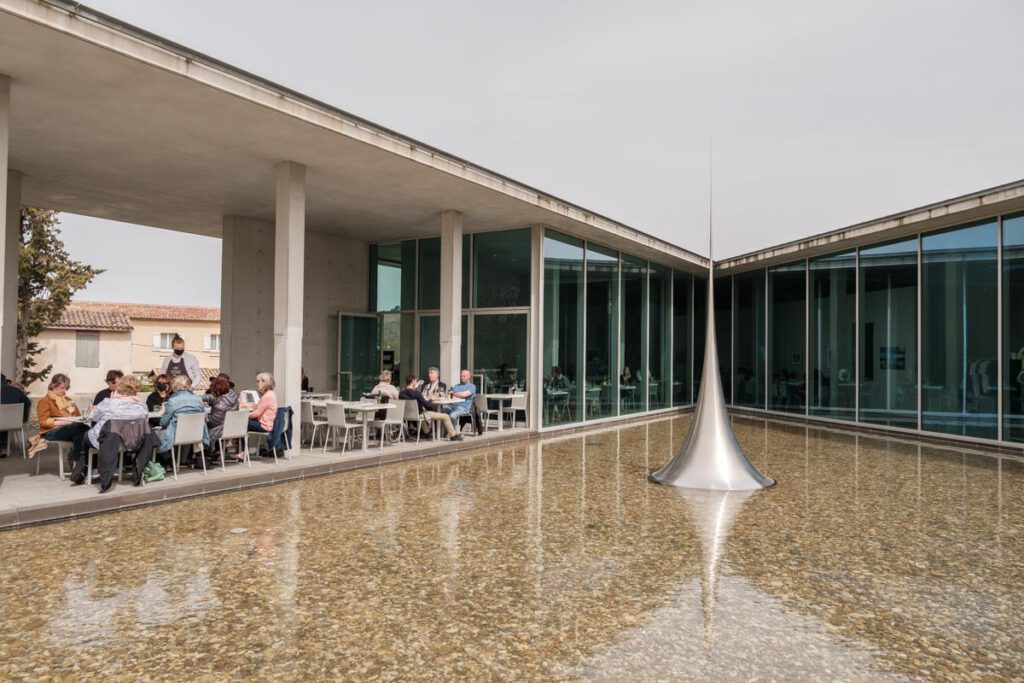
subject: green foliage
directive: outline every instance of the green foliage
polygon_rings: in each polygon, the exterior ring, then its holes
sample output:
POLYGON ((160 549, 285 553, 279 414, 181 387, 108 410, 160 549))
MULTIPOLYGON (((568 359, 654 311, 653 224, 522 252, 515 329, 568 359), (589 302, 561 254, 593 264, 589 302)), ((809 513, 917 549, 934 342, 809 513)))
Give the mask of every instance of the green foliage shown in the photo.
POLYGON ((72 259, 63 244, 56 211, 24 207, 21 212, 18 293, 17 366, 13 374, 24 386, 46 379, 52 370, 52 365, 39 369, 35 367, 35 358, 43 349, 35 339, 48 326, 58 321, 76 292, 86 287, 102 270, 72 259))

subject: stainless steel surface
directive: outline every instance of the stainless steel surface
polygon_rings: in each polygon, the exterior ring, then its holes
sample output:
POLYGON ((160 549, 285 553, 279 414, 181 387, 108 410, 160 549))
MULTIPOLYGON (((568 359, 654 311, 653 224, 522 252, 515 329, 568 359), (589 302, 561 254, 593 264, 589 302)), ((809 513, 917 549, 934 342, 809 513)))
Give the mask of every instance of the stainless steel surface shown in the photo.
POLYGON ((650 480, 657 483, 684 488, 720 490, 754 490, 774 485, 774 480, 761 473, 749 460, 739 445, 732 428, 724 399, 719 371, 714 324, 714 280, 709 272, 705 351, 700 393, 685 440, 670 462, 649 476, 650 480))

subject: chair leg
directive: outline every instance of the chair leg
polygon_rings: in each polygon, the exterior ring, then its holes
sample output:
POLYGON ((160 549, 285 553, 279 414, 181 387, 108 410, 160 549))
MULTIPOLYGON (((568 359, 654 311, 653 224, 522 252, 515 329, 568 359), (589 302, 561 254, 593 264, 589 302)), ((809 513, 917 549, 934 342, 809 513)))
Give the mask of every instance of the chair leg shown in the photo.
POLYGON ((226 471, 225 453, 225 449, 223 439, 222 437, 219 441, 219 448, 221 464, 222 471, 226 471))
POLYGON ((205 453, 204 448, 202 443, 200 441, 199 446, 199 457, 202 465, 203 471, 203 475, 205 476, 207 475, 207 471, 205 457, 205 453))
POLYGON ((26 437, 24 429, 25 428, 19 429, 20 433, 21 446, 23 453, 23 459, 27 459, 26 441, 26 437))
POLYGON ((118 452, 118 460, 117 481, 120 482, 122 481, 124 462, 124 450, 122 446, 118 452))
POLYGON ((176 447, 172 447, 171 451, 172 463, 172 476, 176 482, 178 478, 178 463, 180 456, 180 446, 176 447))
POLYGON ((251 462, 249 450, 248 434, 240 439, 242 445, 244 449, 244 460, 247 466, 247 467, 251 469, 251 462))

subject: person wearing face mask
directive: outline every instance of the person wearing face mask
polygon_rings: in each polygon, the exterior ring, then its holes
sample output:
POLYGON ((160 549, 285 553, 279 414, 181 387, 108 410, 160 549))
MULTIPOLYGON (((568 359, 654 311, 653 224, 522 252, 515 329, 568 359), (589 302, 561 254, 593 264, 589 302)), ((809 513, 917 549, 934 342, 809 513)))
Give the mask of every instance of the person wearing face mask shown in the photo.
POLYGON ((201 375, 198 361, 194 355, 185 352, 185 341, 178 334, 172 340, 172 354, 163 360, 160 372, 167 375, 173 380, 174 377, 185 375, 190 379, 191 386, 197 386, 201 380, 201 375))
MULTIPOLYGON (((160 374, 153 381, 154 391, 149 394, 146 399, 146 404, 149 412, 154 412, 159 411, 165 400, 171 395, 171 378, 165 374, 160 374)), ((159 424, 159 417, 151 418, 150 422, 153 426, 159 424)))

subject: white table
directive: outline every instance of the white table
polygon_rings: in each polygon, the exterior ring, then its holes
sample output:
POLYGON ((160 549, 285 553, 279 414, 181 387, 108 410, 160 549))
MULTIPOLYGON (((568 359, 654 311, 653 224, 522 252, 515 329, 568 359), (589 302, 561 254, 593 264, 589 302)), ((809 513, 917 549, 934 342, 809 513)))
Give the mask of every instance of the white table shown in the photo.
POLYGON ((504 394, 485 394, 485 398, 488 400, 494 400, 498 402, 498 411, 499 415, 498 420, 498 432, 503 431, 503 404, 505 400, 510 402, 515 395, 506 393, 504 394))
POLYGON ((341 404, 345 409, 360 413, 362 418, 362 444, 361 448, 362 452, 367 452, 368 430, 369 416, 379 410, 390 410, 397 407, 397 403, 388 403, 384 404, 347 401, 324 401, 310 401, 314 407, 325 407, 329 404, 341 404))

